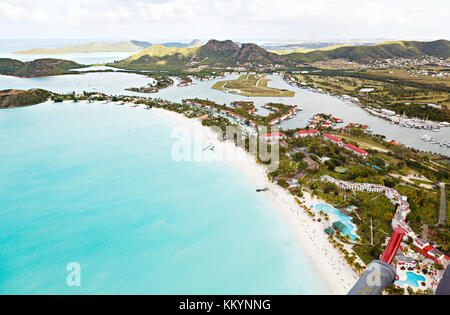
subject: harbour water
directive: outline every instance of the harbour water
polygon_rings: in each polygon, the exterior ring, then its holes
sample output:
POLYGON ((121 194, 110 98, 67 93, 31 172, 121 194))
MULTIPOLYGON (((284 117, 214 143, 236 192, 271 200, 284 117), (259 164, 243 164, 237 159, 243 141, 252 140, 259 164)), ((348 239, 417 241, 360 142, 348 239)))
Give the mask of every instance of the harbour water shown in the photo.
MULTIPOLYGON (((356 123, 367 124, 374 133, 384 135, 387 140, 393 140, 426 152, 432 152, 450 156, 450 148, 422 141, 422 136, 432 134, 435 141, 450 141, 450 127, 442 128, 440 132, 433 132, 425 130, 407 128, 393 124, 386 120, 369 114, 354 103, 289 85, 278 75, 269 75, 269 86, 287 89, 295 91, 295 96, 286 98, 272 97, 249 97, 241 96, 211 89, 212 85, 220 79, 203 82, 197 82, 193 85, 185 87, 179 87, 175 85, 152 94, 144 94, 124 90, 131 87, 139 87, 147 85, 152 79, 142 75, 118 72, 105 72, 38 78, 17 78, 0 75, 0 89, 15 88, 19 89, 40 88, 59 93, 69 93, 74 91, 80 94, 84 91, 93 92, 101 92, 112 95, 133 95, 145 97, 161 98, 172 101, 179 102, 187 98, 196 98, 209 99, 221 104, 239 100, 254 101, 260 115, 265 115, 269 112, 261 106, 269 102, 281 102, 286 104, 295 105, 302 109, 297 115, 281 124, 281 128, 292 128, 307 127, 308 119, 317 113, 330 113, 344 120, 344 125, 352 122, 356 123)), ((238 75, 230 75, 226 79, 238 78, 238 75)))
POLYGON ((174 162, 171 157, 171 147, 178 139, 170 137, 175 122, 155 111, 110 104, 65 102, 61 104, 47 103, 25 108, 0 111, 0 152, 3 160, 0 169, 0 294, 99 293, 244 294, 326 294, 328 290, 298 243, 297 239, 272 203, 268 194, 255 193, 255 185, 230 162, 174 162), (69 287, 65 281, 69 273, 65 268, 72 261, 81 265, 81 287, 69 287))

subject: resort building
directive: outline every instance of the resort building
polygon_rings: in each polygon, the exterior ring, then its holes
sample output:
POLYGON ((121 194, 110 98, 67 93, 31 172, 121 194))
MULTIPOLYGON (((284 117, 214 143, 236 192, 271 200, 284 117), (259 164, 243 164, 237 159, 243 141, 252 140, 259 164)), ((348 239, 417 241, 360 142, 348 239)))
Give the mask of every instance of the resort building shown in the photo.
POLYGON ((340 221, 337 221, 332 224, 333 228, 337 231, 343 231, 345 229, 345 225, 340 221))
POLYGON ((432 274, 433 279, 434 281, 431 286, 438 286, 438 285, 442 279, 443 278, 444 270, 435 270, 432 274))
POLYGON ((318 163, 311 158, 311 157, 308 156, 303 159, 308 165, 307 169, 314 170, 314 169, 318 169, 319 167, 318 163))
POLYGON ((269 125, 272 126, 277 124, 281 121, 277 118, 273 118, 273 119, 269 121, 269 125))
POLYGON ((345 144, 345 146, 344 146, 346 149, 351 151, 357 155, 364 158, 368 156, 368 152, 351 144, 345 144))
POLYGON ((342 146, 344 145, 344 142, 340 139, 330 134, 324 134, 323 136, 325 140, 327 140, 337 145, 342 146))
POLYGON ((424 240, 419 238, 415 238, 413 241, 414 246, 416 246, 416 247, 420 253, 436 262, 437 263, 445 265, 449 259, 445 254, 438 250, 428 242, 424 240))
POLYGON ((310 130, 303 130, 297 131, 294 136, 294 137, 298 138, 302 138, 314 136, 318 136, 320 134, 318 130, 312 129, 308 129, 310 130))
POLYGON ((417 262, 414 258, 407 256, 399 249, 395 257, 395 261, 397 262, 397 266, 412 270, 412 269, 416 268, 417 264, 417 262))
POLYGON ((264 141, 267 142, 277 142, 277 141, 286 139, 286 135, 284 133, 280 132, 275 132, 277 133, 268 133, 262 134, 260 138, 264 141))
POLYGON ((328 227, 323 231, 329 235, 333 235, 335 232, 333 228, 332 227, 328 227))
MULTIPOLYGON (((450 258, 430 244, 430 243, 422 239, 418 238, 416 234, 406 222, 406 216, 411 210, 406 196, 400 195, 397 190, 377 184, 361 183, 355 183, 339 180, 327 175, 323 175, 320 180, 336 184, 341 189, 347 189, 355 191, 364 191, 382 193, 390 200, 392 204, 397 205, 397 208, 391 223, 393 229, 401 226, 406 236, 413 238, 413 245, 417 248, 418 252, 438 263, 445 266, 449 263, 450 258)), ((413 265, 413 262, 408 259, 401 258, 401 260, 405 265, 413 265)))
POLYGON ((347 190, 358 191, 360 192, 365 191, 373 193, 380 193, 384 192, 386 188, 384 186, 377 184, 365 183, 349 182, 341 180, 339 180, 327 175, 323 175, 321 179, 323 181, 327 181, 335 184, 341 189, 347 190))

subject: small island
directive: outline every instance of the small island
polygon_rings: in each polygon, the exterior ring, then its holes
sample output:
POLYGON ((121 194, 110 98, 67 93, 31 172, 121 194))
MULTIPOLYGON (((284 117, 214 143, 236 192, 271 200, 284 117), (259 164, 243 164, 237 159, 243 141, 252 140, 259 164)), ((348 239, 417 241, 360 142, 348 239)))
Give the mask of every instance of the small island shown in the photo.
POLYGON ((173 85, 174 83, 172 79, 168 77, 161 76, 159 77, 154 77, 154 82, 142 87, 134 87, 128 88, 125 90, 129 91, 141 93, 155 93, 159 92, 159 90, 166 88, 173 85))
POLYGON ((268 80, 264 75, 250 74, 240 76, 237 80, 220 81, 213 85, 212 89, 219 90, 226 92, 240 95, 250 97, 293 97, 295 94, 295 92, 287 90, 267 87, 268 80))
POLYGON ((21 107, 38 104, 46 101, 51 95, 51 93, 45 90, 39 89, 21 90, 17 90, 11 89, 9 90, 4 90, 0 91, 0 109, 5 109, 10 108, 21 107))
POLYGON ((26 78, 50 76, 68 74, 73 74, 78 72, 69 70, 86 67, 75 62, 67 60, 59 59, 48 58, 42 59, 37 59, 32 61, 24 62, 18 60, 7 58, 0 58, 0 74, 26 78))

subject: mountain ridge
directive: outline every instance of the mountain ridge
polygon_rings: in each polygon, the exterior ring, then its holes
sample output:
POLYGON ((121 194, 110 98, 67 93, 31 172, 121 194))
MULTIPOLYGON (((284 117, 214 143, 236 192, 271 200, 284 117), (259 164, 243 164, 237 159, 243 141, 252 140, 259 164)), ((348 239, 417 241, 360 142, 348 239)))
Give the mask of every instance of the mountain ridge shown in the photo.
POLYGON ((427 55, 446 59, 450 57, 450 41, 444 40, 437 40, 428 42, 412 41, 403 41, 387 42, 375 45, 359 46, 351 46, 339 47, 329 50, 316 50, 309 52, 284 54, 285 57, 293 61, 306 63, 309 62, 322 61, 332 59, 337 59, 341 58, 360 62, 378 59, 386 59, 395 57, 414 58, 418 58, 427 55))
POLYGON ((155 45, 141 51, 119 62, 114 64, 114 66, 132 69, 152 69, 165 67, 169 67, 181 69, 190 69, 193 67, 237 67, 244 65, 248 66, 261 65, 272 65, 274 64, 285 65, 291 62, 284 57, 267 51, 255 44, 249 43, 239 45, 230 40, 219 41, 213 39, 208 41, 205 45, 199 47, 183 48, 168 48, 161 45, 155 45))

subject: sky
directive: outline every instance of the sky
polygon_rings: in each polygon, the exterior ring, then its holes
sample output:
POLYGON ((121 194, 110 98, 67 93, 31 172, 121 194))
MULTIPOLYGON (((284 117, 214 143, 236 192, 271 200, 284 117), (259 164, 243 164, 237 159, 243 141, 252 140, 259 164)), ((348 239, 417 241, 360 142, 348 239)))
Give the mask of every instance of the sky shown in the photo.
POLYGON ((210 39, 296 40, 369 39, 380 38, 414 40, 450 39, 450 0, 372 0, 368 1, 354 0, 150 0, 0 0, 0 38, 7 39, 15 38, 122 39, 150 40, 167 39, 173 40, 210 39))

